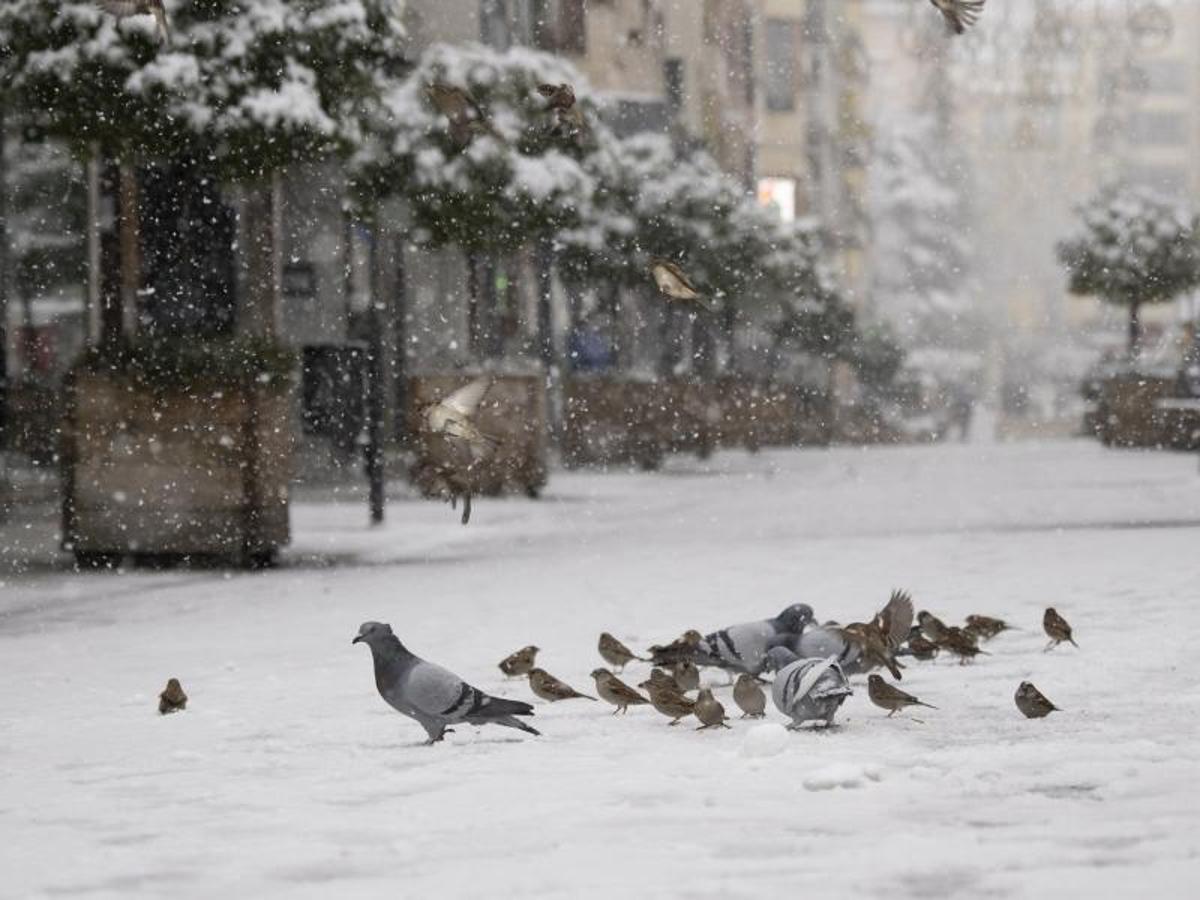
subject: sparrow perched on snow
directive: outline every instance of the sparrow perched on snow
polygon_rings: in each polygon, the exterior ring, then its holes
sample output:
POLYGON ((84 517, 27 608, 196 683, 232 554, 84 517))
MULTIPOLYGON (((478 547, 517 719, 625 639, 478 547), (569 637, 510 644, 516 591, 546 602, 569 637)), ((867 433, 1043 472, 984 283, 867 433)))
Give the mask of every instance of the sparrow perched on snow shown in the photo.
POLYGON ((555 702, 578 698, 587 699, 595 701, 597 698, 580 693, 541 668, 532 668, 528 674, 529 684, 534 694, 547 702, 555 702))
POLYGON ((911 654, 915 659, 926 661, 934 659, 939 651, 939 646, 928 640, 919 633, 910 637, 908 641, 908 647, 911 654))
POLYGON ((1072 637, 1072 629, 1068 622, 1052 607, 1045 609, 1043 625, 1046 634, 1051 639, 1045 650, 1050 650, 1065 641, 1069 642, 1074 646, 1079 647, 1072 637))
POLYGON ((615 707, 613 714, 626 713, 628 705, 641 705, 651 702, 621 680, 607 669, 597 668, 591 674, 595 681, 597 691, 601 699, 611 704, 615 707))
POLYGON ((742 673, 735 682, 733 690, 733 697, 736 704, 743 713, 742 718, 760 718, 764 716, 766 699, 765 693, 755 678, 747 673, 742 673))
POLYGON ((106 11, 118 19, 141 15, 152 15, 155 19, 160 42, 165 44, 170 41, 170 32, 168 19, 163 5, 162 0, 97 0, 98 4, 106 11))
POLYGON ((967 616, 965 630, 985 640, 989 640, 1002 632, 1012 627, 1002 619, 973 614, 967 616))
POLYGON ((552 113, 553 123, 549 133, 555 137, 575 138, 582 134, 586 126, 581 110, 576 103, 576 98, 573 88, 570 84, 563 83, 558 85, 542 84, 537 86, 538 93, 547 100, 546 109, 552 113))
POLYGON ((888 683, 878 674, 871 674, 868 678, 868 693, 871 700, 874 704, 889 711, 889 717, 906 707, 916 705, 936 709, 936 707, 924 702, 913 696, 888 683))
POLYGON ((948 25, 956 34, 963 34, 967 27, 975 24, 985 5, 985 0, 930 0, 933 6, 942 14, 948 25))
POLYGON ((923 610, 918 613, 916 618, 922 632, 927 639, 936 644, 944 638, 947 627, 942 620, 928 611, 923 610))
POLYGON ((669 260, 655 257, 650 260, 650 271, 657 287, 662 294, 672 299, 694 302, 710 311, 714 310, 711 302, 700 294, 695 288, 687 276, 677 264, 669 260))
POLYGON ((440 82, 434 82, 426 85, 426 94, 437 110, 448 119, 448 132, 454 143, 460 147, 465 147, 476 135, 487 134, 503 142, 502 136, 495 130, 482 108, 468 90, 440 82))
POLYGON ((680 720, 693 713, 695 708, 695 702, 686 697, 673 687, 667 685, 661 681, 656 681, 653 677, 643 682, 638 686, 647 691, 651 703, 657 711, 671 719, 670 725, 676 725, 680 720))
POLYGON ((169 678, 166 687, 159 695, 159 712, 164 715, 184 710, 189 699, 176 678, 169 678))
POLYGON ((704 730, 716 727, 728 728, 727 719, 723 705, 713 697, 711 689, 705 688, 700 690, 694 708, 695 717, 703 724, 696 730, 704 730))
POLYGON ((703 636, 697 631, 693 629, 689 629, 678 638, 666 645, 654 645, 649 648, 650 660, 655 666, 670 665, 681 659, 691 659, 703 640, 703 636))
POLYGON ((633 660, 643 660, 635 654, 625 645, 608 632, 602 632, 599 638, 598 651, 602 658, 611 665, 623 669, 627 663, 633 660))
POLYGON ((499 663, 499 667, 503 674, 509 677, 525 677, 534 668, 536 656, 540 649, 534 645, 529 645, 511 654, 499 663))
POLYGON ((942 640, 938 643, 938 647, 946 650, 959 657, 961 665, 973 660, 976 655, 991 655, 980 649, 971 635, 962 629, 955 627, 947 628, 942 640))
POLYGON ((658 685, 683 694, 683 689, 675 680, 672 675, 660 668, 653 668, 648 680, 658 685))
POLYGON ((672 669, 671 675, 682 692, 688 692, 699 689, 700 676, 699 669, 691 662, 684 659, 675 663, 672 669))
POLYGON ((1048 716, 1052 711, 1061 711, 1031 683, 1026 681, 1020 684, 1014 696, 1016 705, 1026 718, 1040 718, 1048 716))

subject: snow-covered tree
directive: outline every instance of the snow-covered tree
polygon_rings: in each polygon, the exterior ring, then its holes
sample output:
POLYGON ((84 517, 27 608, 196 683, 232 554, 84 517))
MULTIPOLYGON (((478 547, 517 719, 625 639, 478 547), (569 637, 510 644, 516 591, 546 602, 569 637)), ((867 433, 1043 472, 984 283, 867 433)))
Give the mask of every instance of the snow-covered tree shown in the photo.
POLYGON ((1140 308, 1145 304, 1170 300, 1200 285, 1200 217, 1182 205, 1140 186, 1109 186, 1079 209, 1080 225, 1077 232, 1057 244, 1058 255, 1069 276, 1069 289, 1074 294, 1099 296, 1104 301, 1129 307, 1129 332, 1128 347, 1131 358, 1137 352, 1140 335, 1140 308))
POLYGON ((391 0, 257 0, 252 5, 230 0, 166 0, 173 27, 171 40, 159 43, 151 16, 116 19, 93 3, 52 0, 12 0, 0 7, 0 90, 31 124, 70 144, 82 158, 97 154, 122 160, 128 168, 133 161, 179 157, 206 158, 219 176, 249 185, 244 215, 257 221, 247 231, 255 240, 243 248, 249 271, 247 281, 251 331, 271 335, 278 290, 278 172, 288 164, 352 152, 363 138, 363 112, 400 64, 401 4, 391 0))
POLYGON ((364 206, 390 195, 406 198, 412 212, 414 242, 428 247, 457 246, 468 252, 509 252, 578 223, 594 185, 580 161, 602 139, 611 139, 596 115, 596 107, 584 76, 564 59, 518 46, 502 52, 479 45, 453 46, 437 44, 425 51, 409 75, 388 85, 375 112, 376 135, 354 159, 353 173, 364 206), (484 112, 490 129, 473 135, 465 147, 455 140, 447 119, 427 97, 428 86, 438 84, 466 90, 484 112), (571 83, 587 126, 576 136, 553 133, 554 121, 537 85, 571 83))

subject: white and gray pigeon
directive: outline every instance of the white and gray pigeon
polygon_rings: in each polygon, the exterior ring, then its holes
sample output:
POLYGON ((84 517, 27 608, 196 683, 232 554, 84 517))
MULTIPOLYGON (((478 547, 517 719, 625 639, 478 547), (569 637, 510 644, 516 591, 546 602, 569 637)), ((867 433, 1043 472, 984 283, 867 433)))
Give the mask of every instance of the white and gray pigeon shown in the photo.
POLYGON ((427 732, 431 744, 442 740, 452 724, 463 723, 474 725, 496 724, 518 729, 534 735, 540 732, 514 717, 534 715, 534 708, 528 703, 490 696, 468 684, 452 672, 415 656, 396 637, 388 623, 365 622, 351 643, 367 643, 373 655, 376 686, 383 699, 396 710, 418 722, 427 732))
POLYGON ((757 675, 763 671, 768 650, 794 636, 801 634, 813 619, 813 610, 809 605, 800 603, 786 607, 777 617, 727 627, 706 636, 694 653, 697 665, 715 666, 733 671, 757 675))
POLYGON ((777 672, 772 688, 772 698, 776 707, 785 715, 792 719, 789 729, 797 729, 807 722, 823 722, 827 727, 833 724, 834 717, 847 696, 852 694, 848 679, 835 657, 800 659, 785 647, 775 647, 769 651, 767 664, 777 672))
POLYGON ((831 625, 818 625, 805 630, 802 634, 791 637, 782 645, 792 652, 797 659, 821 659, 833 656, 848 674, 855 674, 865 671, 865 663, 861 659, 861 646, 851 641, 847 641, 842 632, 840 627, 831 625))

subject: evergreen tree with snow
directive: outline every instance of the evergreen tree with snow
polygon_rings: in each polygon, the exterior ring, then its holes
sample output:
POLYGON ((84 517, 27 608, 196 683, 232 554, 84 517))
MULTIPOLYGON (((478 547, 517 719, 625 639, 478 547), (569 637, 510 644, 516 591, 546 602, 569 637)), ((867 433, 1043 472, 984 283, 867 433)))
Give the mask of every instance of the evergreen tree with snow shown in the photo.
POLYGON ((1200 285, 1200 218, 1194 212, 1146 188, 1127 185, 1106 187, 1079 209, 1079 229, 1057 245, 1058 256, 1069 276, 1069 289, 1073 294, 1098 296, 1104 301, 1129 308, 1128 351, 1131 359, 1137 355, 1141 332, 1140 313, 1142 305, 1168 301, 1200 285))
POLYGON ((170 40, 160 41, 153 16, 114 17, 91 2, 12 0, 0 7, 0 92, 28 125, 65 142, 82 158, 118 158, 128 173, 134 164, 183 157, 207 159, 220 178, 247 186, 243 215, 256 220, 246 230, 254 244, 242 248, 248 268, 244 305, 250 332, 272 337, 278 299, 278 175, 287 165, 351 153, 364 140, 364 111, 401 65, 402 5, 393 0, 257 0, 252 5, 229 0, 167 0, 172 26, 170 40))

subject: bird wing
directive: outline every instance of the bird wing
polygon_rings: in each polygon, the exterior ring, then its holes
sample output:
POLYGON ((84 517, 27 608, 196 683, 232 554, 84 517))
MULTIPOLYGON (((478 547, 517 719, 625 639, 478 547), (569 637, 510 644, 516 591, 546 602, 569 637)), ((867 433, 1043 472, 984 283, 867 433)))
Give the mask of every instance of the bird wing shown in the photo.
POLYGON ((624 682, 614 677, 608 681, 608 686, 614 695, 631 702, 643 703, 647 703, 648 700, 624 682))
POLYGON ((454 720, 461 719, 479 707, 486 696, 453 673, 435 664, 422 661, 412 667, 400 686, 400 699, 421 714, 437 719, 454 720))
POLYGON ((153 8, 153 14, 156 21, 160 41, 165 44, 170 42, 171 34, 169 25, 165 9, 160 5, 153 8))
POLYGON ((914 611, 911 596, 906 592, 898 590, 892 592, 889 602, 876 616, 875 624, 890 647, 898 647, 905 639, 913 623, 914 611))
POLYGON ((464 386, 456 390, 443 399, 440 405, 446 407, 463 417, 469 417, 475 414, 479 405, 488 391, 494 383, 494 378, 490 376, 480 376, 464 386))
POLYGON ((698 297, 698 293, 684 272, 673 262, 666 260, 655 260, 652 264, 651 269, 652 275, 659 290, 669 296, 685 299, 693 299, 698 297))
POLYGON ((940 11, 950 28, 957 34, 963 34, 968 26, 975 24, 983 8, 985 0, 931 0, 932 5, 940 11))

